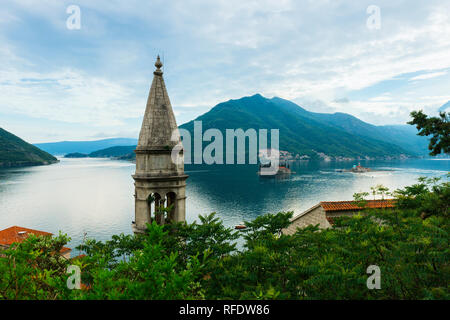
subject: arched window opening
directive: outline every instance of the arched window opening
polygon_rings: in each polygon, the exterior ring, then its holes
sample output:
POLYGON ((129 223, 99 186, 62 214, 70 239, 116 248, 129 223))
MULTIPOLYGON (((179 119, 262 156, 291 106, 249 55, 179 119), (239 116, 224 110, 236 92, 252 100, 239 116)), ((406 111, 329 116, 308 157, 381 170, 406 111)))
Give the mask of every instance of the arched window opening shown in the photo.
POLYGON ((152 216, 155 211, 155 199, 153 194, 149 194, 148 198, 147 196, 148 215, 148 220, 150 224, 151 224, 153 220, 152 216))
POLYGON ((166 195, 167 199, 167 206, 169 209, 167 216, 169 221, 172 222, 176 221, 175 220, 175 213, 176 199, 176 195, 174 192, 170 192, 166 195))
POLYGON ((164 212, 165 205, 165 201, 166 199, 161 197, 161 195, 157 193, 154 194, 155 200, 155 218, 157 223, 160 224, 164 224, 165 222, 165 210, 164 212))

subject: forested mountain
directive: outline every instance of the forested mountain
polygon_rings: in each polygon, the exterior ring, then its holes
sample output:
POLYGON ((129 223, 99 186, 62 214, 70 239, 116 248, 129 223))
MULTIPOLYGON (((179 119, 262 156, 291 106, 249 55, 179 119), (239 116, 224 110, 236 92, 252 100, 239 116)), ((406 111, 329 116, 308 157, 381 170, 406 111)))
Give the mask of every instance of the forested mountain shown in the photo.
POLYGON ((331 126, 338 128, 352 134, 356 135, 393 143, 403 148, 416 155, 427 155, 429 151, 427 150, 428 142, 426 137, 418 136, 416 128, 410 125, 394 125, 376 126, 365 122, 349 114, 343 113, 335 113, 331 114, 310 112, 302 108, 296 104, 287 100, 275 97, 271 101, 287 109, 297 113, 305 117, 319 121, 331 126))
MULTIPOLYGON (((202 121, 203 132, 209 128, 216 128, 222 131, 225 137, 225 129, 241 128, 245 130, 250 128, 259 129, 280 129, 280 149, 288 151, 294 154, 307 155, 314 158, 324 154, 333 158, 379 158, 413 156, 418 154, 402 144, 402 139, 398 138, 397 143, 379 127, 364 122, 350 115, 341 113, 325 114, 309 112, 292 102, 279 98, 268 99, 258 94, 252 96, 220 103, 206 113, 180 127, 189 130, 193 136, 194 121, 202 121)), ((411 133, 410 139, 415 138, 415 134, 411 133)), ((424 153, 426 153, 426 138, 425 142, 424 153)))
POLYGON ((58 161, 56 158, 44 151, 28 143, 11 133, 1 128, 0 129, 0 168, 9 167, 18 167, 27 166, 44 165, 54 163, 58 161))

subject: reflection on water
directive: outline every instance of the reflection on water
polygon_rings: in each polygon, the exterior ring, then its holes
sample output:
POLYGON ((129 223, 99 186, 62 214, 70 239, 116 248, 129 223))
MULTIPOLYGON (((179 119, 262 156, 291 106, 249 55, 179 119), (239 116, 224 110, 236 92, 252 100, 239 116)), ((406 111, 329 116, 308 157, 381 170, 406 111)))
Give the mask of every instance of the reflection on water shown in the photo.
MULTIPOLYGON (((227 225, 233 226, 244 220, 249 220, 263 213, 283 211, 292 211, 297 214, 321 201, 334 200, 351 200, 354 192, 369 191, 371 186, 382 184, 393 190, 414 183, 419 176, 437 176, 444 177, 450 169, 450 161, 414 160, 402 161, 370 161, 360 162, 363 166, 385 171, 370 172, 357 174, 348 172, 338 173, 334 169, 351 168, 354 162, 312 162, 304 161, 294 162, 291 167, 293 174, 287 179, 276 179, 260 178, 257 174, 257 165, 216 166, 198 165, 186 165, 186 172, 189 176, 187 183, 187 221, 192 222, 201 214, 217 212, 227 225)), ((131 222, 134 218, 134 189, 132 175, 135 169, 134 164, 124 161, 114 161, 106 159, 62 159, 59 163, 47 166, 0 170, 0 230, 15 225, 56 233, 60 230, 71 237, 72 241, 69 246, 74 247, 82 241, 84 235, 101 240, 109 239, 112 234, 131 233, 131 222)))

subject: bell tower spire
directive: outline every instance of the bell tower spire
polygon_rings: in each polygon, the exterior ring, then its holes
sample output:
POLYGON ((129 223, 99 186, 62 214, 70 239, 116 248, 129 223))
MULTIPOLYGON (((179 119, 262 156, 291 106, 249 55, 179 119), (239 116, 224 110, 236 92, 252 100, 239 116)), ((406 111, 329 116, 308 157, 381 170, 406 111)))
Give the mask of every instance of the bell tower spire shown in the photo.
POLYGON ((156 220, 160 224, 185 221, 185 182, 188 176, 184 174, 183 150, 177 153, 181 156, 176 162, 172 158, 172 150, 177 144, 181 144, 180 136, 163 77, 162 63, 158 54, 155 64, 156 68, 150 90, 136 150, 136 171, 133 176, 135 188, 135 221, 133 225, 134 232, 143 232, 146 228, 146 224, 156 220), (162 207, 172 208, 169 212, 163 212, 162 207))

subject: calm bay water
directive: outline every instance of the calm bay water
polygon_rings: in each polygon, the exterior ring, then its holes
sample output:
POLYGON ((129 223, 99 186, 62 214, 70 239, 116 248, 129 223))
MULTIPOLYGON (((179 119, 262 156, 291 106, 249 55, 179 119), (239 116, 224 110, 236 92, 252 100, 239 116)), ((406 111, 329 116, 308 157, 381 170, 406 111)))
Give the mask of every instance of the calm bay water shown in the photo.
MULTIPOLYGON (((381 183, 392 190, 412 184, 421 176, 440 177, 444 179, 450 168, 450 160, 434 160, 410 159, 401 161, 366 161, 360 163, 369 168, 387 170, 359 174, 334 172, 339 168, 351 168, 354 162, 318 162, 300 161, 292 163, 291 169, 295 172, 287 179, 276 179, 260 178, 256 173, 257 167, 253 165, 186 166, 186 172, 189 176, 187 183, 186 217, 189 223, 195 221, 199 214, 215 212, 223 219, 226 225, 233 226, 242 221, 254 218, 261 214, 283 211, 293 211, 298 214, 321 201, 351 200, 354 192, 370 191, 370 187, 381 183)), ((133 163, 106 159, 62 159, 60 163, 48 166, 0 170, 0 230, 15 225, 51 232, 57 234, 59 230, 73 238, 68 247, 74 247, 82 242, 84 236, 106 241, 114 234, 131 233, 131 222, 134 218, 134 189, 132 175, 136 169, 133 163)))

